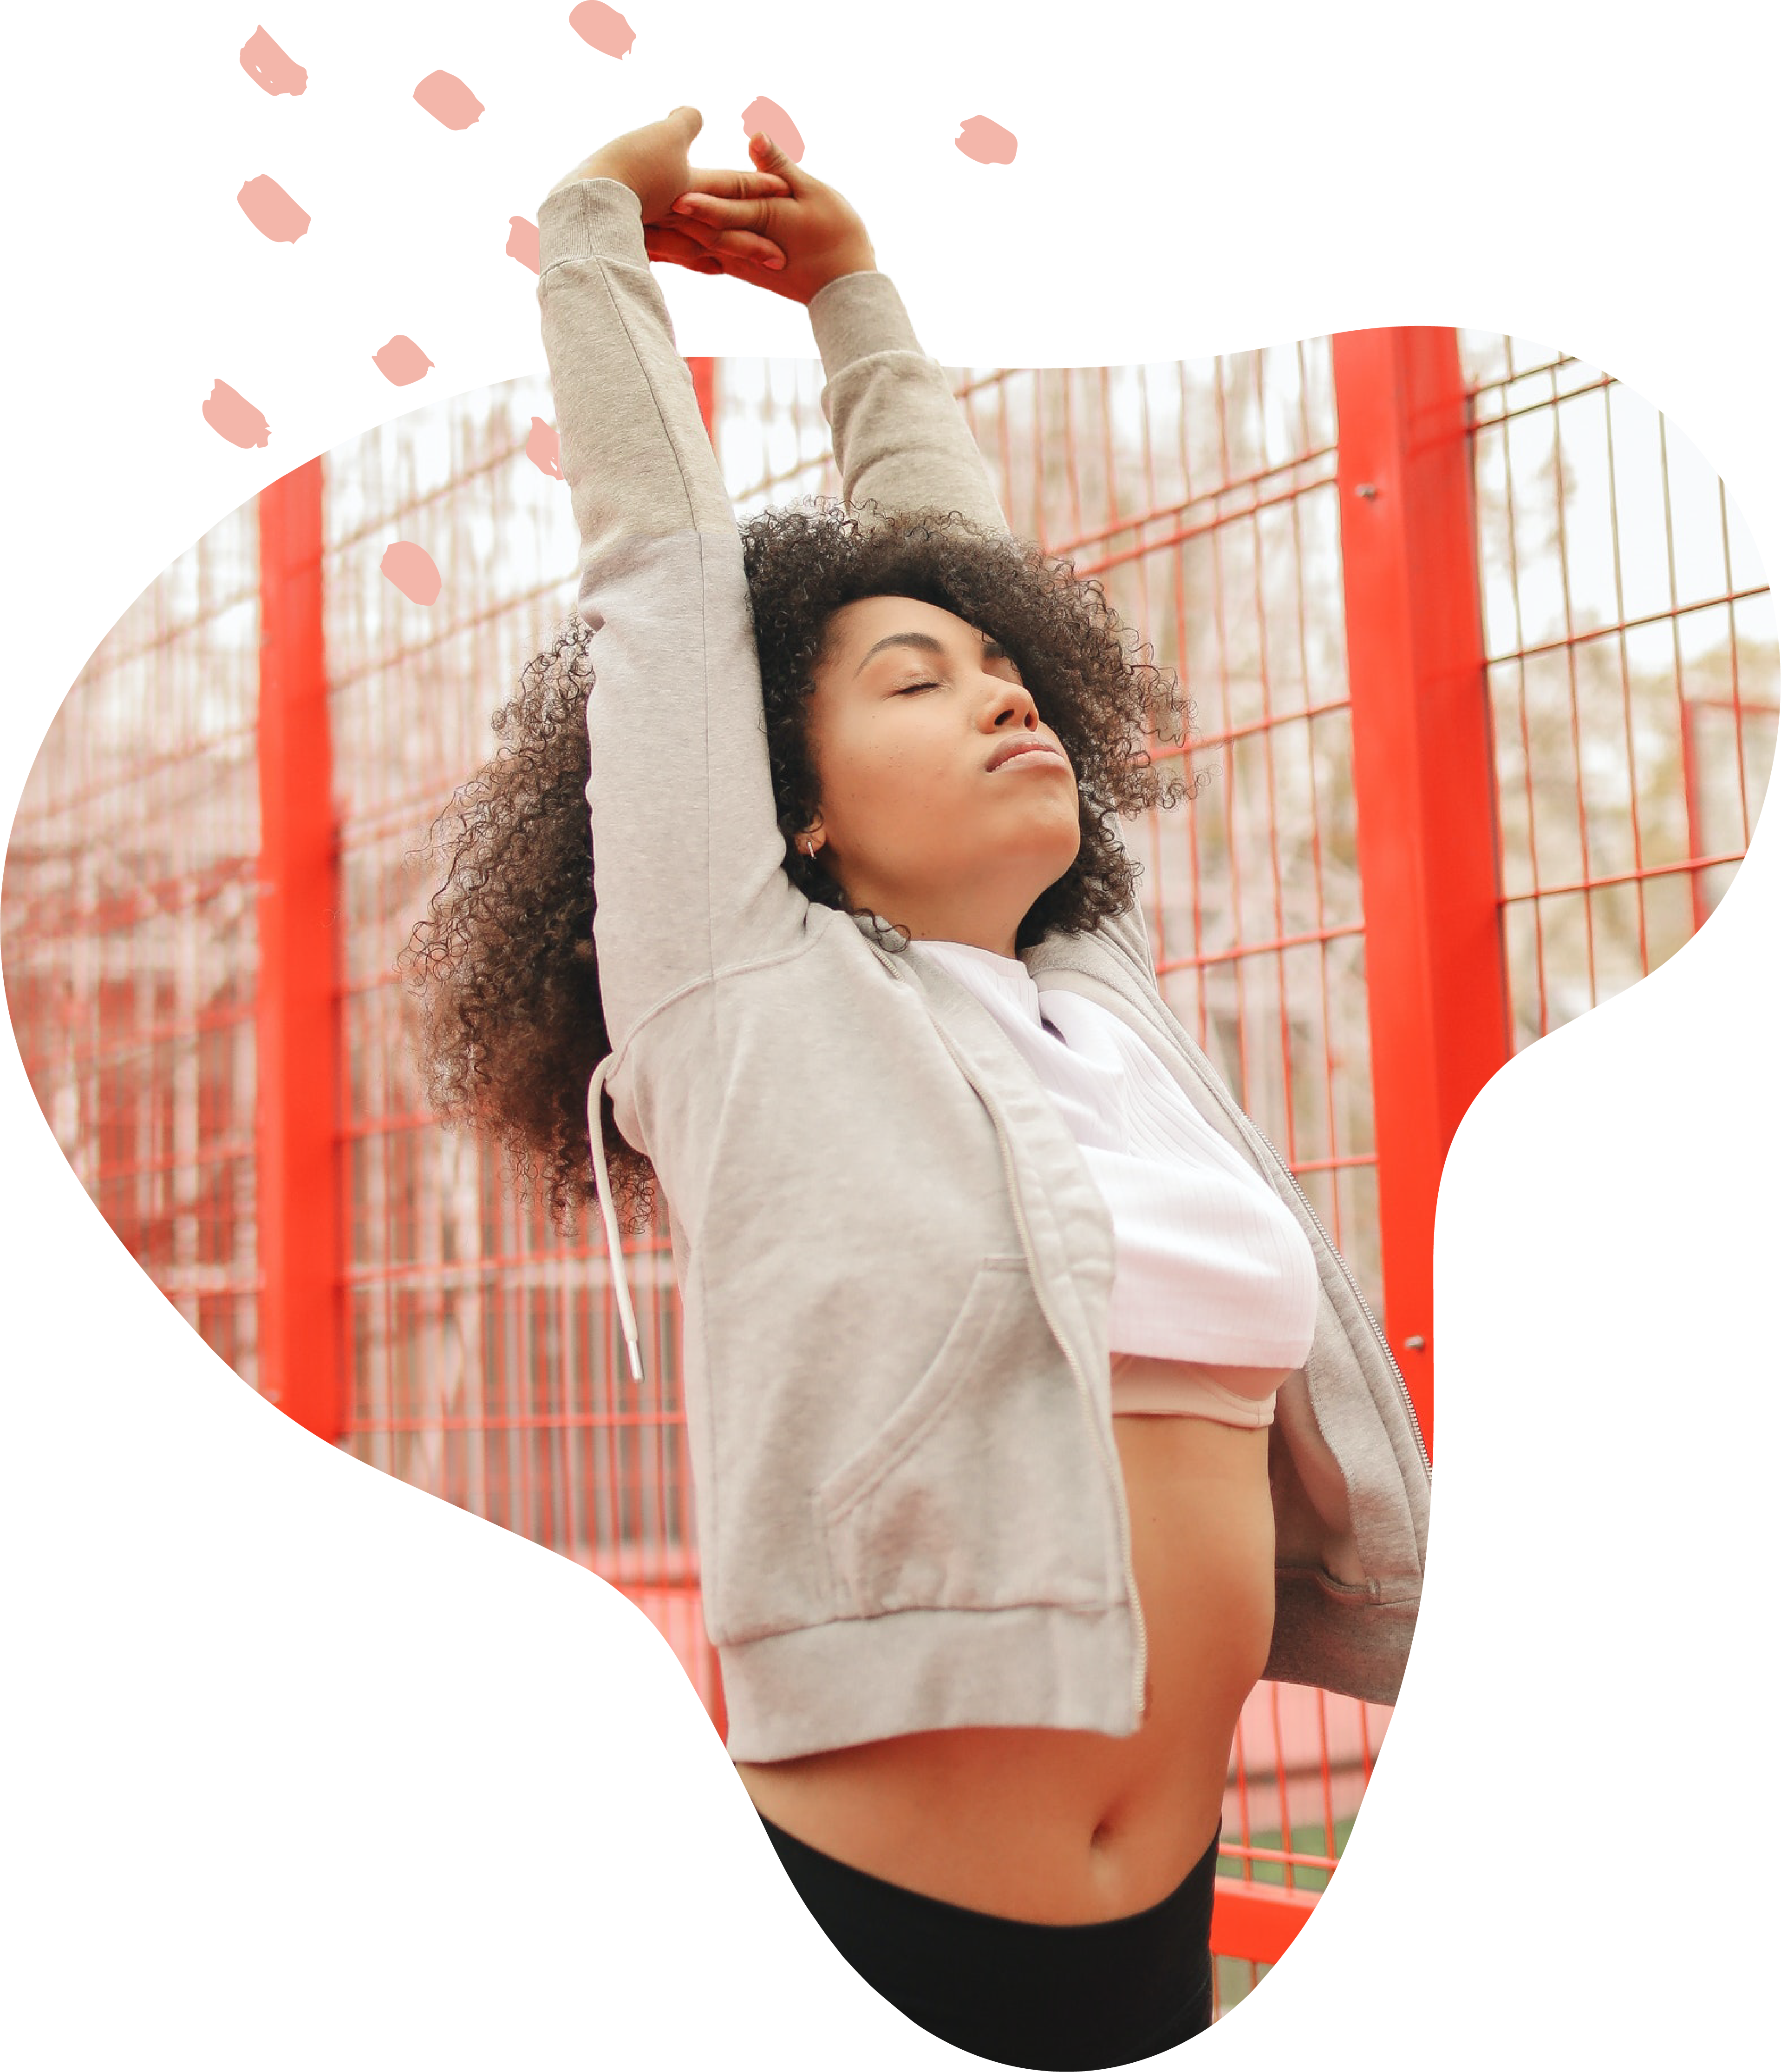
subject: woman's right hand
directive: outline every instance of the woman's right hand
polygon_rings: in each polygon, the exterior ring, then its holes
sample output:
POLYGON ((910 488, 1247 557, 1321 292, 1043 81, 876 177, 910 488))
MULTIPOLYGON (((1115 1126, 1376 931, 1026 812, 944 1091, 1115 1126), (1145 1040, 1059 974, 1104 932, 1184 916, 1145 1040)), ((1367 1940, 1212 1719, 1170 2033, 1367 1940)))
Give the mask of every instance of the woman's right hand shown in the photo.
MULTIPOLYGON (((668 221, 684 224, 689 236, 700 241, 705 271, 714 257, 724 273, 806 305, 829 282, 847 273, 876 270, 876 256, 862 219, 839 193, 804 171, 763 130, 749 137, 750 155, 758 174, 782 184, 782 195, 765 191, 733 197, 694 187, 673 200, 668 221), (769 240, 786 255, 783 269, 769 269, 754 250, 737 249, 741 240, 749 234, 769 240)), ((665 246, 650 255, 684 264, 700 264, 665 246)))

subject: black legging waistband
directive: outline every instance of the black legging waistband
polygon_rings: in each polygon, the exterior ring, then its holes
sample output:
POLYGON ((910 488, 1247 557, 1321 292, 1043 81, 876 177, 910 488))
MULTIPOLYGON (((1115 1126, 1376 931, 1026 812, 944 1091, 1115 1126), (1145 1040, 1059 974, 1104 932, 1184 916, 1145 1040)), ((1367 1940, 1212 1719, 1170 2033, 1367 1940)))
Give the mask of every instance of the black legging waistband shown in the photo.
POLYGON ((761 1816, 768 1834, 794 1887, 831 1941, 870 1986, 930 2033, 986 2058, 1041 2072, 1079 2072, 1137 2062, 1201 2032, 1211 2021, 1210 1929, 1217 1837, 1175 1891, 1149 1910, 1109 1922, 1067 1926, 1031 1923, 964 1908, 916 1893, 854 1868, 800 1841, 761 1816))

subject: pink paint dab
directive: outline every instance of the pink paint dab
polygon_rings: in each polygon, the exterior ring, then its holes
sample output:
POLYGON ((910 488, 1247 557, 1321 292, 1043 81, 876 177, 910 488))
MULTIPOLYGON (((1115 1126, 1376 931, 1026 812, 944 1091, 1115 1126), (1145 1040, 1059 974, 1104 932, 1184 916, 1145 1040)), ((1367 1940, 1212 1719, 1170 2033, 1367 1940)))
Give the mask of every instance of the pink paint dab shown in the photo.
POLYGON ((311 217, 276 181, 264 175, 247 181, 237 193, 237 203, 254 227, 269 240, 295 244, 310 228, 311 217))
POLYGON ((505 248, 506 253, 527 267, 536 274, 540 272, 540 235, 537 226, 527 219, 516 216, 510 218, 510 235, 505 248))
POLYGON ((429 607, 439 596, 443 582, 435 562, 423 548, 412 541, 398 541, 387 549, 380 563, 380 571, 409 602, 429 607))
POLYGON ((269 426, 262 413, 230 385, 218 379, 201 409, 205 420, 222 437, 241 448, 267 446, 269 438, 269 426))
POLYGON ((466 130, 478 120, 485 109, 463 81, 443 70, 433 72, 418 84, 412 94, 416 102, 445 126, 454 130, 466 130))
POLYGON ((245 72, 269 94, 299 96, 306 91, 307 76, 306 68, 293 61, 261 26, 240 50, 240 60, 245 72))
POLYGON ((1018 143, 1013 133, 986 117, 976 116, 962 121, 954 145, 966 155, 983 164, 1012 162, 1018 143))
POLYGON ((413 340, 404 335, 395 335, 371 356, 380 372, 394 385, 408 385, 421 378, 434 364, 413 340))
POLYGON ((560 439, 557 431, 540 417, 534 416, 531 421, 531 429, 525 448, 526 456, 541 471, 557 480, 563 479, 560 460, 560 439))
POLYGON ((634 33, 623 15, 600 0, 584 0, 570 12, 568 23, 581 39, 593 47, 615 59, 623 59, 634 43, 634 33))
POLYGON ((789 115, 778 104, 765 97, 758 97, 743 111, 742 120, 745 134, 749 136, 763 130, 794 162, 801 162, 805 146, 802 136, 789 115))

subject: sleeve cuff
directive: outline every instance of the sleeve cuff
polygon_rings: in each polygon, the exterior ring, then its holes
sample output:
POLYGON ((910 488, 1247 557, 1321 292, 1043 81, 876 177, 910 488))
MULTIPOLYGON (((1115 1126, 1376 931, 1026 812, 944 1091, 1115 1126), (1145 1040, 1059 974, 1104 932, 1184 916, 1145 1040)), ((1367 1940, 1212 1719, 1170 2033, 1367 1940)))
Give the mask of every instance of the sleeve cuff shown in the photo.
POLYGON ((807 312, 827 378, 832 379, 843 367, 874 354, 889 351, 922 352, 899 294, 889 276, 877 271, 863 271, 839 277, 820 289, 807 304, 807 312))
POLYGON ((554 265, 564 261, 602 258, 642 265, 648 264, 643 239, 640 199, 631 188, 614 179, 599 178, 577 181, 552 190, 539 208, 540 278, 554 265))

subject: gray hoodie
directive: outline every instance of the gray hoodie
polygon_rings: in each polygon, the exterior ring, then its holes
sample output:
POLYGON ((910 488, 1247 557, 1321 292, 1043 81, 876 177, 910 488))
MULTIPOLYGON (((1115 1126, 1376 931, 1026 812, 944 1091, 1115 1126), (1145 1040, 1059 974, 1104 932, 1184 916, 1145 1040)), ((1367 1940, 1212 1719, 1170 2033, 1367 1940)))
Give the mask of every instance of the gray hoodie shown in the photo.
MULTIPOLYGON (((720 1653, 733 1758, 760 1762, 917 1731, 973 1725, 1135 1732, 1142 1711, 1146 1646, 1110 1404, 1107 1316, 1114 1250, 1110 1215, 1057 1108, 983 1007, 930 960, 799 894, 783 871, 739 535, 642 240, 638 199, 618 183, 592 179, 557 188, 540 207, 540 302, 565 475, 581 536, 579 609, 593 630, 589 707, 597 948, 612 1054, 601 1070, 622 1133, 650 1157, 662 1183, 684 1315, 683 1373, 708 1631, 720 1653)), ((1269 1453, 1277 1528, 1277 1615, 1267 1674, 1389 1703, 1397 1693, 1421 1590, 1430 1473, 1406 1392, 1381 1331, 1291 1175, 1161 1000, 1137 908, 1087 934, 1055 933, 1022 954, 1037 984, 1095 999, 1148 1041, 1199 1109, 1276 1188, 1315 1247, 1321 1294, 1311 1354, 1280 1391, 1269 1453)), ((810 304, 846 500, 1004 521, 942 369, 922 354, 891 281, 872 272, 832 282, 810 304)))

